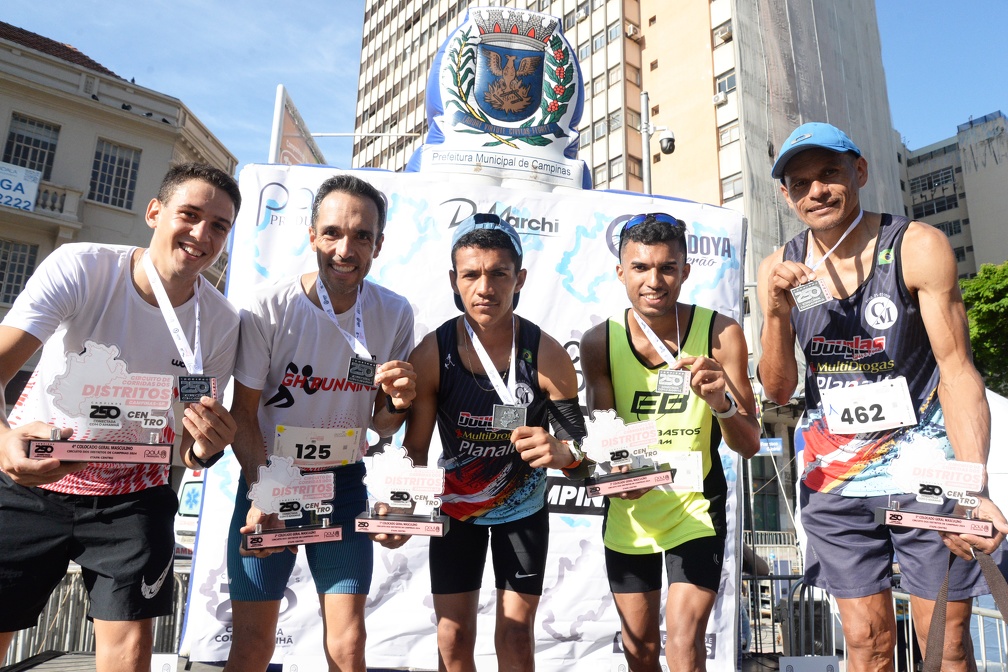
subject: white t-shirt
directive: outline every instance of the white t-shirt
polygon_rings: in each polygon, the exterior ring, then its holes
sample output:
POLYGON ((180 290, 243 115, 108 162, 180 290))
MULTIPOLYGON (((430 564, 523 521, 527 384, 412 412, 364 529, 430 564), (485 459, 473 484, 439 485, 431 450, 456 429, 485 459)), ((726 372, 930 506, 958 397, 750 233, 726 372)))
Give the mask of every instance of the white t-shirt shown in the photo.
MULTIPOLYGON (((166 374, 174 377, 170 398, 178 399, 177 376, 187 373, 160 309, 146 302, 133 285, 131 259, 136 247, 76 243, 62 245, 42 262, 2 323, 28 333, 43 342, 41 359, 10 416, 11 427, 38 420, 74 430, 73 438, 86 440, 146 442, 153 430, 140 419, 130 419, 131 397, 141 394, 144 388, 123 384, 142 382, 137 374, 166 374), (116 418, 95 419, 95 403, 119 408, 116 418)), ((236 310, 218 291, 200 279, 200 326, 205 375, 217 377, 218 391, 222 391, 231 377, 238 340, 239 321, 236 310)), ((168 483, 168 468, 162 465, 94 465, 43 487, 56 492, 85 495, 113 495, 133 492, 168 483)), ((191 347, 195 341, 195 297, 174 309, 191 347)), ((150 415, 168 416, 158 439, 166 443, 175 440, 175 425, 169 400, 162 400, 150 415)))
MULTIPOLYGON (((370 428, 377 388, 351 383, 346 378, 353 349, 325 312, 311 301, 303 290, 300 276, 270 285, 251 299, 240 311, 241 339, 234 374, 235 380, 251 389, 262 390, 258 417, 267 456, 272 454, 277 425, 313 428, 370 428)), ((413 347, 413 313, 409 302, 399 294, 365 280, 360 297, 367 349, 379 365, 392 360, 406 360, 413 347)), ((337 315, 341 328, 353 335, 355 308, 337 315)), ((359 447, 362 457, 367 447, 366 432, 361 431, 359 447)))

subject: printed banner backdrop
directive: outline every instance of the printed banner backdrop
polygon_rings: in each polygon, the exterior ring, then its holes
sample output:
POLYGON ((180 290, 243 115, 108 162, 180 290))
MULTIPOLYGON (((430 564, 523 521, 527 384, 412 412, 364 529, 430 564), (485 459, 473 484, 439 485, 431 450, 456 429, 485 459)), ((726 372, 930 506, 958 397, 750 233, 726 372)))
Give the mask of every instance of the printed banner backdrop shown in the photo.
MULTIPOLYGON (((686 221, 691 272, 680 300, 706 305, 740 320, 745 221, 733 210, 680 200, 617 192, 568 190, 543 194, 464 181, 430 174, 353 171, 386 193, 390 207, 384 243, 368 278, 408 297, 416 314, 416 341, 457 313, 448 279, 452 228, 474 211, 494 212, 511 222, 522 236, 528 277, 517 311, 567 346, 580 378, 579 341, 584 330, 629 306, 624 288, 616 278, 615 239, 623 222, 636 212, 666 211, 686 221)), ((601 528, 602 498, 587 498, 582 483, 569 481, 556 472, 549 489, 551 535, 547 577, 536 621, 536 662, 541 670, 625 670, 619 637, 619 622, 605 576, 601 528)), ((318 268, 306 236, 313 193, 325 178, 340 171, 331 167, 254 165, 243 168, 240 178, 244 206, 237 222, 230 258, 229 297, 238 304, 261 284, 318 268)), ((367 661, 370 666, 437 669, 436 636, 427 563, 427 540, 418 537, 392 552, 376 545, 374 577, 367 605, 367 661)), ((230 640, 230 612, 224 547, 239 467, 228 450, 228 457, 208 472, 193 567, 182 651, 195 661, 225 660, 230 640)), ((719 597, 708 630, 708 668, 714 671, 736 669, 738 510, 738 456, 722 444, 722 464, 729 483, 729 536, 719 597)), ((301 555, 281 609, 275 663, 290 655, 321 656, 322 632, 317 595, 301 555)), ((495 593, 489 561, 480 604, 477 658, 480 669, 496 669, 493 647, 495 593)), ((432 445, 431 462, 440 448, 432 445)))

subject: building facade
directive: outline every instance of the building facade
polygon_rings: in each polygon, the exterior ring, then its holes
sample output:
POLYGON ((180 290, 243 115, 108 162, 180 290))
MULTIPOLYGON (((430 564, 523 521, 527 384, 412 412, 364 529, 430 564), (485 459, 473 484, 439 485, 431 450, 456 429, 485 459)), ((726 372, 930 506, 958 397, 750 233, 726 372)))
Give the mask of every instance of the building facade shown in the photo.
MULTIPOLYGON (((233 174, 238 161, 180 100, 129 82, 70 46, 0 21, 0 131, 4 131, 1 162, 11 167, 31 169, 42 173, 33 211, 0 205, 0 320, 7 312, 38 264, 62 243, 79 241, 146 246, 151 236, 144 217, 149 199, 154 196, 166 171, 172 164, 201 160, 233 174)), ((27 374, 23 371, 10 386, 5 398, 13 404, 27 374)), ((212 275, 221 276, 226 260, 220 259, 212 275)))
POLYGON ((984 263, 999 265, 1008 260, 1008 237, 1003 215, 1008 207, 1008 136, 1005 115, 998 111, 959 125, 955 136, 916 150, 903 149, 899 159, 905 158, 905 174, 901 182, 906 214, 916 220, 924 221, 941 230, 948 236, 956 258, 960 278, 973 277, 984 263))
MULTIPOLYGON (((872 177, 862 195, 866 209, 898 211, 903 205, 897 156, 898 140, 892 128, 874 0, 524 0, 472 4, 494 4, 549 13, 561 19, 565 36, 576 50, 585 90, 585 105, 579 132, 579 156, 590 171, 595 188, 644 191, 644 162, 649 162, 652 193, 723 205, 745 213, 749 227, 746 258, 747 306, 755 307, 755 271, 760 261, 803 228, 788 208, 769 172, 780 145, 795 126, 807 121, 828 121, 848 131, 868 157, 872 177), (675 133, 674 153, 664 153, 660 139, 665 130, 675 133), (643 147, 642 117, 651 137, 650 147, 643 147), (642 110, 641 90, 648 91, 647 110, 642 110)), ((469 0, 368 0, 365 10, 357 116, 353 166, 402 170, 427 131, 424 94, 437 50, 465 15, 469 0)), ((763 487, 762 503, 752 503, 769 530, 790 525, 779 513, 794 492, 791 473, 781 473, 780 489, 763 487)), ((767 434, 784 438, 788 449, 801 404, 797 401, 791 407, 765 409, 767 434)), ((753 362, 758 360, 759 311, 747 311, 745 324, 753 362)), ((759 472, 776 481, 773 464, 759 462, 759 472)))

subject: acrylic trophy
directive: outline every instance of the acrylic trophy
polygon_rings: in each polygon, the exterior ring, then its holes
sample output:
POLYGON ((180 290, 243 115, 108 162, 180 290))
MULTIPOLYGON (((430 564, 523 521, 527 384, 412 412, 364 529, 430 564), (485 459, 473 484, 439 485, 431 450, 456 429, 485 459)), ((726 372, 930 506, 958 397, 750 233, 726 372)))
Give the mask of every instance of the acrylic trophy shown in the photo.
POLYGON ((916 500, 923 504, 941 505, 946 499, 954 499, 967 510, 965 516, 929 513, 900 507, 895 501, 889 506, 876 509, 876 523, 888 526, 905 527, 943 532, 971 534, 982 537, 993 537, 995 533, 992 521, 972 518, 972 510, 980 504, 979 497, 969 493, 979 493, 983 487, 983 465, 979 463, 948 460, 942 451, 937 449, 927 450, 923 449, 912 454, 905 450, 890 466, 890 473, 906 492, 916 493, 916 500))
POLYGON ((587 457, 599 464, 609 463, 610 473, 591 477, 585 480, 588 496, 610 495, 659 486, 668 486, 678 490, 698 489, 702 483, 702 458, 698 452, 685 452, 675 457, 676 465, 657 464, 658 450, 650 447, 659 443, 659 435, 656 423, 652 420, 627 424, 611 410, 593 412, 593 416, 587 425, 588 433, 582 447, 587 457), (618 467, 640 465, 627 471, 615 471, 618 467))
MULTIPOLYGON (((55 414, 63 414, 66 425, 74 428, 74 439, 62 440, 59 427, 53 428, 49 439, 29 440, 28 457, 34 459, 56 458, 60 461, 123 464, 170 464, 172 456, 172 443, 161 443, 163 430, 169 426, 169 416, 175 380, 171 374, 130 374, 124 361, 120 360, 118 347, 86 341, 82 352, 68 354, 64 370, 44 391, 55 414)), ((57 419, 51 424, 65 424, 57 419)))
POLYGON ((356 531, 371 534, 382 533, 389 534, 430 536, 444 536, 448 528, 450 518, 440 513, 441 498, 444 488, 444 469, 439 467, 414 467, 404 448, 396 445, 387 445, 382 453, 375 454, 364 479, 370 495, 380 504, 384 504, 388 513, 380 514, 372 507, 355 518, 356 531))
POLYGON ((342 540, 342 526, 331 526, 329 516, 333 509, 331 501, 334 497, 334 478, 332 472, 304 473, 294 464, 294 458, 274 455, 269 458, 268 464, 259 467, 259 477, 249 490, 248 497, 259 510, 267 514, 276 514, 281 521, 295 520, 307 516, 314 522, 303 525, 272 529, 264 529, 257 524, 255 532, 243 534, 242 545, 247 550, 256 550, 342 540))

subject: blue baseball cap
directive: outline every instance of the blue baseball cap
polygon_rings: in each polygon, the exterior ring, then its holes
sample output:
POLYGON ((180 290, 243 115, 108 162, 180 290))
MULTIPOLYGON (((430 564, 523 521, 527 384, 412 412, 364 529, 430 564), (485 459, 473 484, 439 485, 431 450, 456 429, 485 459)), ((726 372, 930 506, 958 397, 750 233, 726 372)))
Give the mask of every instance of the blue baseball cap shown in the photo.
POLYGON ((476 213, 460 222, 453 234, 451 248, 453 252, 461 237, 475 230, 499 230, 507 235, 517 256, 520 268, 523 257, 523 250, 520 238, 515 229, 508 223, 495 214, 489 213, 476 213))
MULTIPOLYGON (((460 239, 467 234, 476 230, 498 230, 506 234, 518 258, 518 268, 521 268, 523 257, 523 250, 520 238, 515 229, 508 223, 495 214, 489 213, 475 213, 458 224, 453 234, 451 250, 454 251, 460 239)), ((465 308, 460 296, 456 293, 454 297, 455 304, 459 310, 464 312, 465 308)), ((520 291, 514 295, 512 308, 516 307, 520 296, 520 291)))
POLYGON ((783 181, 786 165, 795 155, 809 149, 822 148, 838 153, 852 152, 858 157, 862 157, 862 152, 844 132, 831 124, 820 122, 811 122, 800 125, 792 132, 784 143, 771 171, 772 177, 783 181))

